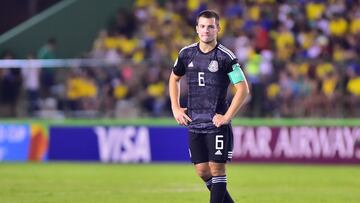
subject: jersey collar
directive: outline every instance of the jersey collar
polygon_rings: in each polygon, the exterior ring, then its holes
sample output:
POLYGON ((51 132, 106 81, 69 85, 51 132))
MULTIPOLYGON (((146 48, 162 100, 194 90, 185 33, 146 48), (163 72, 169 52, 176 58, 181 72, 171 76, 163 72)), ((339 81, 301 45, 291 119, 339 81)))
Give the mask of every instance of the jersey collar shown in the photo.
POLYGON ((206 55, 212 53, 215 49, 216 51, 217 46, 218 48, 219 42, 217 42, 217 43, 213 49, 208 52, 204 53, 206 52, 201 51, 200 47, 199 46, 200 42, 197 43, 197 48, 200 53, 206 55))

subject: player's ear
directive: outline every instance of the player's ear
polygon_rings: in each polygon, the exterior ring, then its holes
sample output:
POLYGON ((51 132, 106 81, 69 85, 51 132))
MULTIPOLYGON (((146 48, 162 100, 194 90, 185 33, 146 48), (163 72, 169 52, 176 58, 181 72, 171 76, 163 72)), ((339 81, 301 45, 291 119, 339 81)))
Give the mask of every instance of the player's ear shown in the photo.
POLYGON ((197 35, 199 33, 198 29, 198 25, 197 24, 195 28, 196 30, 197 35))

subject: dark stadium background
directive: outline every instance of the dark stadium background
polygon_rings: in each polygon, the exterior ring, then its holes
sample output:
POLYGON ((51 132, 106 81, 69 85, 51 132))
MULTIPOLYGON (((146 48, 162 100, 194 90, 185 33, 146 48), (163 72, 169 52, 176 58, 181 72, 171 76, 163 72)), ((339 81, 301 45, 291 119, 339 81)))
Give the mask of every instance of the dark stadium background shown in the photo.
POLYGON ((2 0, 0 4, 0 35, 3 33, 28 19, 52 5, 60 1, 61 0, 2 0))

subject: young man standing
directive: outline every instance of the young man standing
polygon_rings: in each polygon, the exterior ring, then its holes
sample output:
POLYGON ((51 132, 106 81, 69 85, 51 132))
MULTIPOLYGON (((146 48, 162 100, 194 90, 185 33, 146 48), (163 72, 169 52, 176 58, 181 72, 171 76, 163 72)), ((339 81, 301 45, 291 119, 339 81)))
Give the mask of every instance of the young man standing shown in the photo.
POLYGON ((230 122, 240 108, 249 92, 248 86, 245 77, 235 56, 230 50, 217 42, 217 35, 220 29, 219 24, 219 17, 217 13, 211 10, 207 10, 200 13, 197 18, 196 30, 199 38, 199 42, 185 47, 180 50, 178 58, 175 63, 169 81, 169 89, 173 114, 175 119, 179 124, 188 126, 189 130, 189 149, 191 160, 194 163, 197 174, 205 181, 207 186, 211 192, 210 201, 212 203, 234 202, 227 191, 226 187, 227 181, 225 167, 226 162, 232 158, 232 146, 233 137, 230 122), (179 103, 180 89, 179 80, 186 74, 188 86, 188 104, 187 108, 181 108, 179 103), (230 82, 234 85, 236 92, 231 102, 230 107, 226 100, 227 90, 230 82))

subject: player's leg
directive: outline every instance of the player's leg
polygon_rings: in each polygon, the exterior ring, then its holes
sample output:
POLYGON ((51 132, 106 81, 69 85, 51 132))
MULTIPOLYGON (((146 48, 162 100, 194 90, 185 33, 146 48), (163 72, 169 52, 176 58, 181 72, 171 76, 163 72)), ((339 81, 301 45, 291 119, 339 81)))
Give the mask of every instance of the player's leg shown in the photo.
POLYGON ((195 167, 196 172, 199 177, 205 182, 207 188, 211 191, 212 179, 211 171, 210 170, 209 163, 207 162, 203 163, 199 163, 194 165, 195 167))
POLYGON ((194 164, 196 172, 196 173, 205 183, 207 187, 211 190, 211 174, 209 164, 207 144, 206 140, 206 136, 203 134, 191 133, 190 131, 189 136, 189 152, 191 160, 194 164))
MULTIPOLYGON (((231 198, 228 193, 227 190, 227 179, 225 169, 225 163, 221 163, 209 162, 209 164, 212 176, 211 196, 211 198, 210 203, 220 203, 225 202, 225 196, 227 196, 227 195, 231 198)), ((230 198, 227 198, 226 202, 230 201, 228 199, 230 198)))
POLYGON ((231 159, 232 155, 233 142, 233 138, 231 126, 221 126, 221 133, 211 134, 207 135, 207 141, 209 152, 209 161, 210 159, 209 165, 212 177, 211 196, 211 203, 220 203, 218 202, 230 203, 234 202, 231 197, 227 190, 226 163, 227 161, 231 159))
MULTIPOLYGON (((211 174, 210 167, 208 162, 204 163, 195 164, 195 169, 198 176, 204 181, 206 186, 211 193, 212 185, 212 178, 213 176, 211 174)), ((232 203, 234 202, 231 197, 227 190, 226 191, 223 203, 232 203)))
MULTIPOLYGON (((207 188, 211 191, 212 185, 212 177, 209 165, 209 153, 208 146, 209 144, 207 135, 194 133, 189 132, 189 152, 191 160, 194 164, 197 175, 206 183, 207 188)), ((228 192, 226 190, 224 201, 224 203, 232 203, 233 201, 228 192)), ((231 151, 232 149, 232 140, 231 142, 231 151)), ((226 157, 225 160, 227 159, 226 157)))

